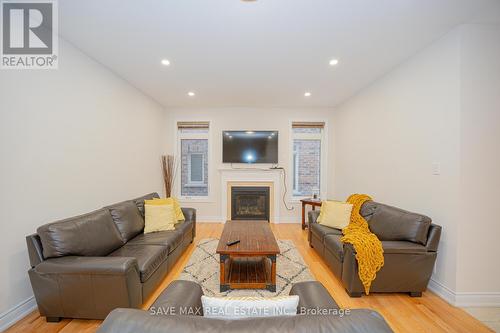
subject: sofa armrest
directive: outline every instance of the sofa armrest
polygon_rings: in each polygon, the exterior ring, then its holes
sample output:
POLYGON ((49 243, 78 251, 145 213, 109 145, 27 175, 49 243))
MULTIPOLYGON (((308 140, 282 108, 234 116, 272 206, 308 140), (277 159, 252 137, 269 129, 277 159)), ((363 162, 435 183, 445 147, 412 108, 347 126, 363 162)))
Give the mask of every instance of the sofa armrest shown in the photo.
POLYGON ((338 332, 347 332, 370 333, 382 332, 387 333, 394 332, 385 320, 383 316, 375 310, 369 309, 351 309, 348 315, 341 317, 336 318, 340 323, 339 327, 338 332))
POLYGON ((132 269, 138 274, 139 274, 137 259, 129 257, 93 257, 65 256, 67 257, 54 258, 46 260, 35 267, 35 272, 42 274, 93 274, 102 275, 125 274, 132 269))
POLYGON ((168 328, 173 329, 176 327, 167 324, 162 318, 154 316, 147 312, 142 310, 118 308, 112 311, 106 318, 97 331, 97 333, 137 333, 135 332, 154 333, 167 332, 168 328))
POLYGON ((36 234, 31 234, 33 235, 26 236, 26 239, 29 257, 30 263, 32 268, 44 261, 42 244, 41 243, 40 237, 36 234))
POLYGON ((317 223, 317 219, 319 216, 320 212, 317 210, 312 210, 308 212, 308 241, 311 247, 312 247, 312 234, 311 227, 313 223, 317 223))
POLYGON ((311 223, 316 223, 319 216, 320 212, 319 210, 312 210, 308 212, 308 222, 311 223))
POLYGON ((299 296, 299 301, 297 309, 297 314, 305 314, 307 310, 314 309, 338 309, 339 307, 331 296, 327 290, 320 282, 316 281, 308 281, 304 282, 300 282, 293 285, 288 295, 295 295, 299 296))
POLYGON ((165 313, 166 308, 173 315, 192 315, 203 316, 203 311, 201 297, 204 295, 201 287, 197 282, 182 280, 175 280, 169 284, 167 288, 163 291, 150 308, 150 312, 153 314, 160 312, 165 313))
POLYGON ((196 209, 192 208, 190 208, 182 207, 181 209, 185 218, 186 221, 196 221, 196 209))
POLYGON ((181 208, 186 221, 192 221, 193 225, 193 233, 192 235, 193 239, 195 238, 196 234, 196 209, 192 208, 183 208, 185 207, 181 208))
POLYGON ((103 319, 112 310, 119 307, 133 307, 138 308, 142 303, 142 286, 136 258, 120 257, 85 257, 70 256, 58 258, 48 259, 28 271, 29 276, 41 316, 50 317, 61 317, 95 319, 103 319))
POLYGON ((429 228, 427 241, 426 245, 427 251, 432 252, 437 252, 438 247, 440 239, 442 228, 441 226, 433 224, 431 224, 429 228))

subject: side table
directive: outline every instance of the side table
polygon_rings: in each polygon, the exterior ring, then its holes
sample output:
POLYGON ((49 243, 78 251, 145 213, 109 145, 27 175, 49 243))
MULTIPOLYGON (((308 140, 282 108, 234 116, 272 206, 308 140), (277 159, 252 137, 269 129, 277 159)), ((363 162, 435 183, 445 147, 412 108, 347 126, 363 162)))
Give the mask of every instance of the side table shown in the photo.
POLYGON ((306 205, 310 205, 312 206, 312 210, 315 210, 316 207, 321 207, 322 203, 323 202, 319 199, 310 198, 306 198, 300 200, 302 204, 302 229, 304 230, 306 227, 306 217, 305 215, 306 205))

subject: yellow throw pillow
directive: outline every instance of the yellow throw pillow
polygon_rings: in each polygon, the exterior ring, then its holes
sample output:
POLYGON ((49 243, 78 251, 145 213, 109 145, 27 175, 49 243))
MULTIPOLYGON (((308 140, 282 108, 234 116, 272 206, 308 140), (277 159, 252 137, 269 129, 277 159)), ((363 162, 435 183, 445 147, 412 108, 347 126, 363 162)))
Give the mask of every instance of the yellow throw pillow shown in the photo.
POLYGON ((159 231, 175 230, 174 221, 175 214, 173 205, 153 205, 145 204, 145 224, 144 233, 158 232, 159 231))
POLYGON ((173 197, 169 197, 171 198, 162 198, 164 199, 155 198, 152 200, 145 200, 145 204, 154 205, 172 204, 174 207, 175 219, 175 223, 179 223, 184 221, 185 219, 181 208, 179 203, 177 199, 173 197))
POLYGON ((335 201, 323 201, 321 207, 320 214, 317 220, 319 224, 329 227, 338 229, 342 229, 348 226, 350 219, 353 205, 345 202, 335 201))

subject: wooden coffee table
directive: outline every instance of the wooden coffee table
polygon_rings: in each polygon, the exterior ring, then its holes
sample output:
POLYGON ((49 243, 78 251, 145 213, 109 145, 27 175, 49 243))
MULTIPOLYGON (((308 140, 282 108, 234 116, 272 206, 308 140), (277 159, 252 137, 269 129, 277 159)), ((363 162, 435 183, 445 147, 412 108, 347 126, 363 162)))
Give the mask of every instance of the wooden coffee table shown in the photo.
POLYGON ((223 292, 232 289, 266 289, 273 292, 276 292, 276 257, 280 252, 278 245, 269 225, 268 221, 228 221, 225 225, 220 239, 216 251, 220 256, 220 291, 223 292), (230 246, 225 244, 235 240, 240 240, 240 243, 230 246))

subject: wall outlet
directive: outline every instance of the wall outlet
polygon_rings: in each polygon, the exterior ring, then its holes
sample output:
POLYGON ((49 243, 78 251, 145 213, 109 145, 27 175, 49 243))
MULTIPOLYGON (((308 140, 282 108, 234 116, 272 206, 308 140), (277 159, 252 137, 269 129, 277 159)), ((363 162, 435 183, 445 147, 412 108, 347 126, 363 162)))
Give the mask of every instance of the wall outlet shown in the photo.
POLYGON ((440 175, 441 173, 441 164, 439 162, 435 162, 433 163, 432 164, 432 175, 440 175))

